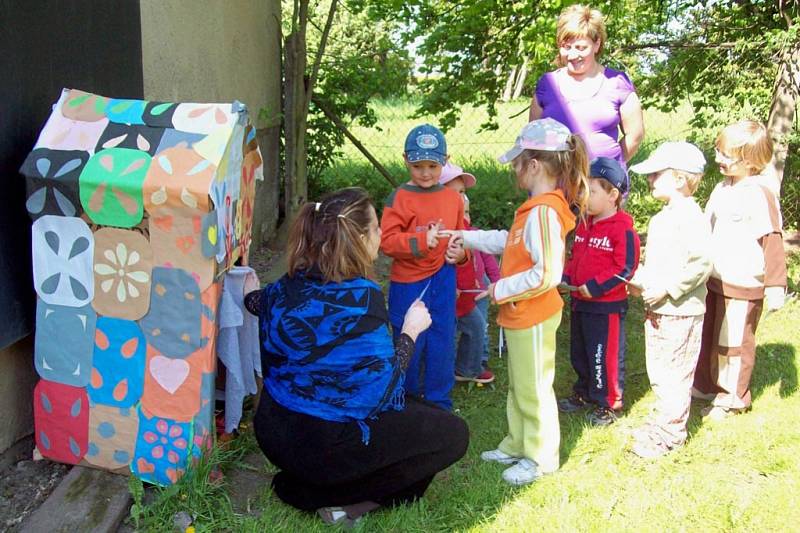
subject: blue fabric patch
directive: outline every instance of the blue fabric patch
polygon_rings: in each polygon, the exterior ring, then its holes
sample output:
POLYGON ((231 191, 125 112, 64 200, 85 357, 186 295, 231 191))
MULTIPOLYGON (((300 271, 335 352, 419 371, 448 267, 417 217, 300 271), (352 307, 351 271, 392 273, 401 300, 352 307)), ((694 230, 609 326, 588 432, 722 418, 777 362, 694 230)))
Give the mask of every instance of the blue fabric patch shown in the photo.
POLYGON ((139 407, 139 428, 133 460, 131 464, 131 471, 144 481, 160 485, 170 485, 176 482, 186 470, 191 438, 191 422, 184 423, 152 416, 139 407))
POLYGON ((93 345, 97 316, 90 304, 83 307, 68 307, 48 304, 39 298, 37 305, 35 341, 35 366, 39 375, 47 380, 78 387, 83 387, 89 384, 92 363, 93 345))
POLYGON ((201 317, 203 310, 200 289, 195 279, 184 270, 159 267, 154 267, 152 273, 151 300, 149 312, 140 321, 147 342, 168 358, 184 358, 206 345, 208 339, 201 336, 201 317))
POLYGON ((139 326, 135 321, 101 316, 97 321, 95 338, 92 379, 88 391, 89 398, 93 401, 104 405, 120 407, 130 407, 140 400, 143 391, 146 354, 146 340, 139 326))

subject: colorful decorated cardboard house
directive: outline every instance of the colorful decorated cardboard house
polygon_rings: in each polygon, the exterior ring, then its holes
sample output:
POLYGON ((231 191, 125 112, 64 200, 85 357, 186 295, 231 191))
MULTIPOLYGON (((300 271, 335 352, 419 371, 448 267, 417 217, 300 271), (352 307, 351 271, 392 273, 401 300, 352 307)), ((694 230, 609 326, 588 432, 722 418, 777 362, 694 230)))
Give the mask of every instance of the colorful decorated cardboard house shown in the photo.
POLYGON ((216 361, 217 312, 222 287, 220 275, 240 259, 247 260, 250 243, 256 179, 261 179, 261 157, 243 104, 167 103, 108 98, 65 88, 21 170, 27 181, 27 209, 32 219, 33 278, 37 295, 35 366, 41 378, 34 391, 35 441, 40 454, 52 460, 135 474, 143 480, 162 485, 173 483, 213 440, 213 398, 216 361))

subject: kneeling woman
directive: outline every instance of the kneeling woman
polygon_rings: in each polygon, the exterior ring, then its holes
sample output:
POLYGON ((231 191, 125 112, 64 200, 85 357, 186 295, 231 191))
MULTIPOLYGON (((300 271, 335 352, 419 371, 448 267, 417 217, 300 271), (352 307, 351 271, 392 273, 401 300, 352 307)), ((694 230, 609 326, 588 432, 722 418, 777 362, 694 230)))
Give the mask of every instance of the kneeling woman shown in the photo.
POLYGON ((353 520, 378 506, 409 502, 422 496, 435 474, 462 458, 468 445, 468 429, 462 418, 403 393, 403 377, 417 337, 432 321, 422 301, 410 307, 397 343, 393 346, 384 298, 379 285, 370 278, 379 247, 380 231, 376 213, 365 190, 350 188, 328 194, 321 202, 305 204, 293 224, 287 247, 288 274, 262 290, 247 295, 247 308, 259 315, 264 388, 254 421, 257 442, 268 459, 282 470, 273 479, 274 492, 286 503, 303 510, 316 510, 327 522, 353 520))

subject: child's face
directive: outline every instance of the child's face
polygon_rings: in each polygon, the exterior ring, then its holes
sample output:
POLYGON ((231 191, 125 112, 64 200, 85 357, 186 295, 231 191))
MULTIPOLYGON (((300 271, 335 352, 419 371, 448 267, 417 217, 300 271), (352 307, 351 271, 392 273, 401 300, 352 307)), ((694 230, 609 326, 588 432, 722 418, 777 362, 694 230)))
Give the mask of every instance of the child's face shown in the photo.
POLYGON ((619 194, 617 190, 613 189, 608 193, 601 185, 602 178, 590 178, 589 183, 589 195, 587 212, 591 215, 604 215, 612 212, 616 210, 616 201, 619 194))
POLYGON ((437 184, 442 171, 443 166, 435 161, 425 161, 409 162, 406 157, 406 165, 409 171, 411 181, 415 185, 421 188, 430 188, 437 184))
POLYGON ((465 195, 464 197, 464 218, 467 224, 471 226, 470 207, 470 203, 467 197, 465 195))
POLYGON ((732 157, 717 148, 715 151, 715 161, 718 163, 721 174, 727 177, 737 178, 749 175, 749 171, 743 161, 732 157))
POLYGON ((450 181, 445 184, 445 187, 455 190, 463 199, 465 195, 466 187, 463 178, 457 177, 450 181))
POLYGON ((666 169, 661 171, 649 174, 647 177, 652 196, 656 199, 662 201, 669 201, 677 192, 681 192, 686 184, 686 181, 681 177, 677 176, 672 169, 666 169))

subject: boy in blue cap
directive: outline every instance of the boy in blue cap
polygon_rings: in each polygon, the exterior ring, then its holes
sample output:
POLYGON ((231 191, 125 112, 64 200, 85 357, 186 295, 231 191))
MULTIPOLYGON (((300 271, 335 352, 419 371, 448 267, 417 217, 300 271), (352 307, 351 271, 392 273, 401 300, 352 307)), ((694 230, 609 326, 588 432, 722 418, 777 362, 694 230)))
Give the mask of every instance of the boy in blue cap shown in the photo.
POLYGON ((603 426, 613 423, 622 411, 623 401, 625 338, 624 321, 628 305, 626 283, 633 275, 639 260, 639 238, 633 227, 633 218, 621 208, 622 197, 627 191, 627 177, 625 171, 615 159, 599 157, 591 162, 590 168, 588 213, 589 217, 578 225, 570 258, 567 262, 562 280, 577 289, 572 291, 570 358, 577 377, 571 397, 559 400, 558 405, 561 412, 573 412, 592 403, 594 410, 587 416, 590 423, 603 426))
MULTIPOLYGON (((454 383, 456 278, 454 265, 446 263, 447 239, 439 239, 437 235, 440 230, 463 229, 464 207, 458 192, 439 184, 439 178, 448 158, 446 140, 441 131, 428 123, 413 127, 405 141, 404 160, 410 176, 410 180, 393 191, 386 201, 381 220, 381 250, 393 259, 391 270, 388 303, 389 315, 395 334, 399 335, 406 311, 415 300, 421 299, 429 310, 434 323, 417 340, 414 354, 406 372, 405 387, 408 393, 422 397, 448 410, 452 408, 450 393, 454 383)), ((457 258, 449 258, 457 262, 464 261, 465 257, 462 250, 457 258)))

